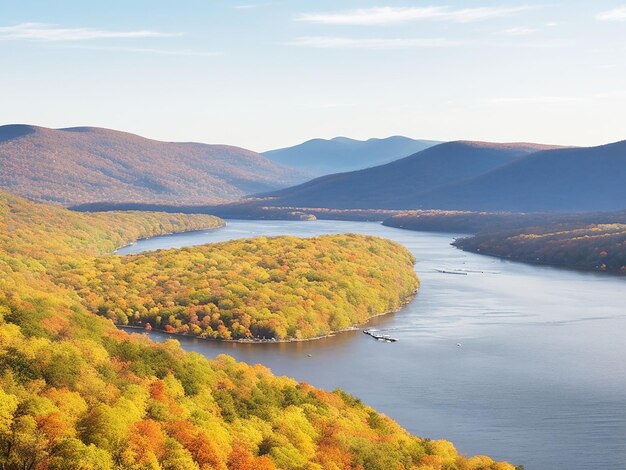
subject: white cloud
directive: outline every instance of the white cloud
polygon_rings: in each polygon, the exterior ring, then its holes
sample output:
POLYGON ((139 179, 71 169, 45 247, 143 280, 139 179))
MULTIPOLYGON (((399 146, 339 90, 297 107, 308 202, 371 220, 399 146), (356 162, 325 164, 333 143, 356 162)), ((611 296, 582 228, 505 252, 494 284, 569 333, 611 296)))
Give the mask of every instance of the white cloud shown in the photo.
POLYGON ((598 93, 594 96, 599 99, 613 99, 626 98, 626 90, 609 90, 611 91, 606 91, 599 93, 598 93))
POLYGON ((259 8, 266 7, 273 5, 273 2, 265 2, 267 3, 257 4, 244 4, 236 5, 232 8, 239 10, 250 10, 259 8))
POLYGON ((508 35, 515 36, 523 36, 531 34, 536 32, 536 29, 529 28, 525 27, 514 27, 503 31, 503 33, 508 35))
POLYGON ((308 109, 317 109, 321 110, 328 109, 332 109, 352 107, 356 105, 353 104, 328 102, 329 103, 318 103, 302 104, 301 107, 308 109))
POLYGON ((100 39, 127 38, 146 38, 180 36, 182 33, 165 33, 147 30, 127 31, 112 31, 89 28, 64 28, 49 24, 39 23, 23 23, 19 25, 0 27, 0 40, 30 40, 51 42, 58 41, 78 41, 100 39))
POLYGON ((568 96, 529 96, 525 97, 503 97, 490 99, 490 102, 496 104, 563 104, 584 101, 584 99, 580 97, 568 96))
POLYGON ((355 38, 315 36, 313 37, 301 37, 290 43, 288 45, 313 48, 330 49, 366 49, 377 50, 400 49, 423 48, 432 48, 456 46, 462 44, 461 42, 456 42, 441 38, 401 38, 393 39, 377 38, 359 39, 355 38))
POLYGON ((491 98, 489 102, 493 104, 511 105, 520 104, 520 105, 527 104, 569 104, 592 103, 604 100, 618 100, 626 98, 626 90, 621 89, 617 89, 590 94, 582 94, 574 96, 560 95, 530 96, 508 97, 491 98))
POLYGON ((349 10, 335 12, 315 13, 305 13, 295 17, 296 21, 321 24, 342 25, 388 25, 423 20, 431 20, 446 21, 458 23, 467 23, 509 16, 529 9, 529 6, 509 7, 490 7, 455 9, 447 6, 439 7, 429 6, 431 7, 385 7, 349 10))
POLYGON ((596 15, 596 19, 602 21, 626 21, 626 6, 622 6, 614 9, 602 12, 596 15))
POLYGON ((126 47, 91 46, 73 45, 67 46, 51 46, 56 49, 68 49, 91 50, 102 51, 121 52, 142 53, 163 55, 182 56, 213 57, 223 55, 219 52, 214 52, 200 51, 185 49, 168 49, 148 48, 126 47))

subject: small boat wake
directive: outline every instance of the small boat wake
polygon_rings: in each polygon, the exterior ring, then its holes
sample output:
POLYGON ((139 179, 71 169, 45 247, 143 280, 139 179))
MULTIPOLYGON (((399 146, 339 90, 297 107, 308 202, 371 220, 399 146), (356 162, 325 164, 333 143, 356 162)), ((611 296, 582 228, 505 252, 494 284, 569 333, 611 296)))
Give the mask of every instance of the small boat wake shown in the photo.
POLYGON ((435 269, 437 272, 445 274, 465 275, 468 275, 468 272, 465 271, 455 270, 435 269))
POLYGON ((483 271, 479 270, 461 269, 435 269, 435 271, 440 273, 447 274, 463 275, 474 274, 501 274, 496 271, 483 271))

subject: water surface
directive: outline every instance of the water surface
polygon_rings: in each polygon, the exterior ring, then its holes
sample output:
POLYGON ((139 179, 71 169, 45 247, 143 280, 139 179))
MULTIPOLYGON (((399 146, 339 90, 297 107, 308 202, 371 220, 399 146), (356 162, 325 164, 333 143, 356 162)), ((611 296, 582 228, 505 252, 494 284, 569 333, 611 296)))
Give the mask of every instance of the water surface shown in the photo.
MULTIPOLYGON (((227 221, 227 226, 219 230, 173 235, 144 240, 118 251, 123 254, 170 247, 180 247, 244 237, 290 234, 306 237, 326 233, 355 232, 376 235, 400 242, 415 254, 421 287, 417 298, 399 313, 375 319, 374 326, 400 339, 395 343, 380 343, 359 332, 349 332, 314 342, 271 344, 245 344, 210 342, 191 338, 178 338, 184 348, 211 357, 223 352, 249 363, 262 363, 279 375, 287 375, 326 389, 343 388, 394 419, 415 435, 452 440, 461 453, 486 454, 534 469, 626 469, 626 304, 626 282, 622 278, 514 263, 461 251, 450 246, 452 235, 406 231, 371 223, 327 221, 305 222, 271 221, 227 221), (464 269, 472 272, 466 276, 438 273, 436 269, 464 269)), ((155 340, 163 340, 168 336, 154 331, 151 335, 155 340)))

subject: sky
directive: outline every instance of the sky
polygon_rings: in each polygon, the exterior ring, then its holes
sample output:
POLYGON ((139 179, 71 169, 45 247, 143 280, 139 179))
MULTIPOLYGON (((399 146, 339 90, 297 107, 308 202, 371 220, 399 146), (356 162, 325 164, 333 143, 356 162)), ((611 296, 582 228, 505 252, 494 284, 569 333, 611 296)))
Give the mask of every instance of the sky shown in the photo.
POLYGON ((436 140, 522 141, 572 145, 595 145, 626 139, 626 0, 415 1, 299 0, 290 1, 220 0, 113 0, 94 2, 63 0, 0 1, 0 124, 24 123, 49 127, 96 126, 127 131, 160 140, 230 144, 261 151, 293 145, 312 138, 346 136, 361 139, 397 135, 436 140))

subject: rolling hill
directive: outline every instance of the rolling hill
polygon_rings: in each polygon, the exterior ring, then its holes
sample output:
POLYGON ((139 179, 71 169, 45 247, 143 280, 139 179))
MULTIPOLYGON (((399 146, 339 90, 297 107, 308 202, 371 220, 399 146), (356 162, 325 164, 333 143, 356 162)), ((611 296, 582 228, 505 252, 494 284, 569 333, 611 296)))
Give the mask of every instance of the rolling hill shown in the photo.
POLYGON ((614 211, 626 208, 626 141, 595 147, 554 149, 535 153, 517 161, 476 178, 433 191, 423 196, 420 202, 422 207, 454 209, 526 211, 614 211))
POLYGON ((518 229, 483 233, 472 237, 457 239, 453 244, 464 250, 499 257, 506 259, 538 264, 544 264, 586 270, 602 271, 617 274, 626 275, 626 225, 624 221, 626 212, 613 213, 613 220, 607 224, 558 223, 535 227, 527 227, 518 229))
POLYGON ((496 168, 509 164, 522 157, 549 147, 535 144, 516 143, 504 144, 458 141, 438 145, 399 160, 383 165, 352 172, 327 175, 297 186, 261 195, 274 199, 262 201, 266 205, 281 206, 377 209, 410 209, 420 207, 423 196, 433 190, 478 176, 496 168))
POLYGON ((416 140, 401 136, 394 136, 382 139, 374 138, 364 141, 341 137, 337 137, 329 140, 323 139, 313 139, 296 146, 269 151, 264 153, 265 156, 280 164, 299 169, 310 173, 315 176, 361 169, 390 162, 415 153, 438 144, 439 142, 424 140, 416 140))
POLYGON ((275 163, 260 154, 233 146, 192 143, 171 143, 152 140, 131 134, 107 129, 86 127, 55 129, 24 125, 0 125, 0 186, 26 197, 68 204, 108 201, 113 202, 175 203, 214 203, 234 200, 250 193, 275 189, 302 181, 303 174, 275 163))

